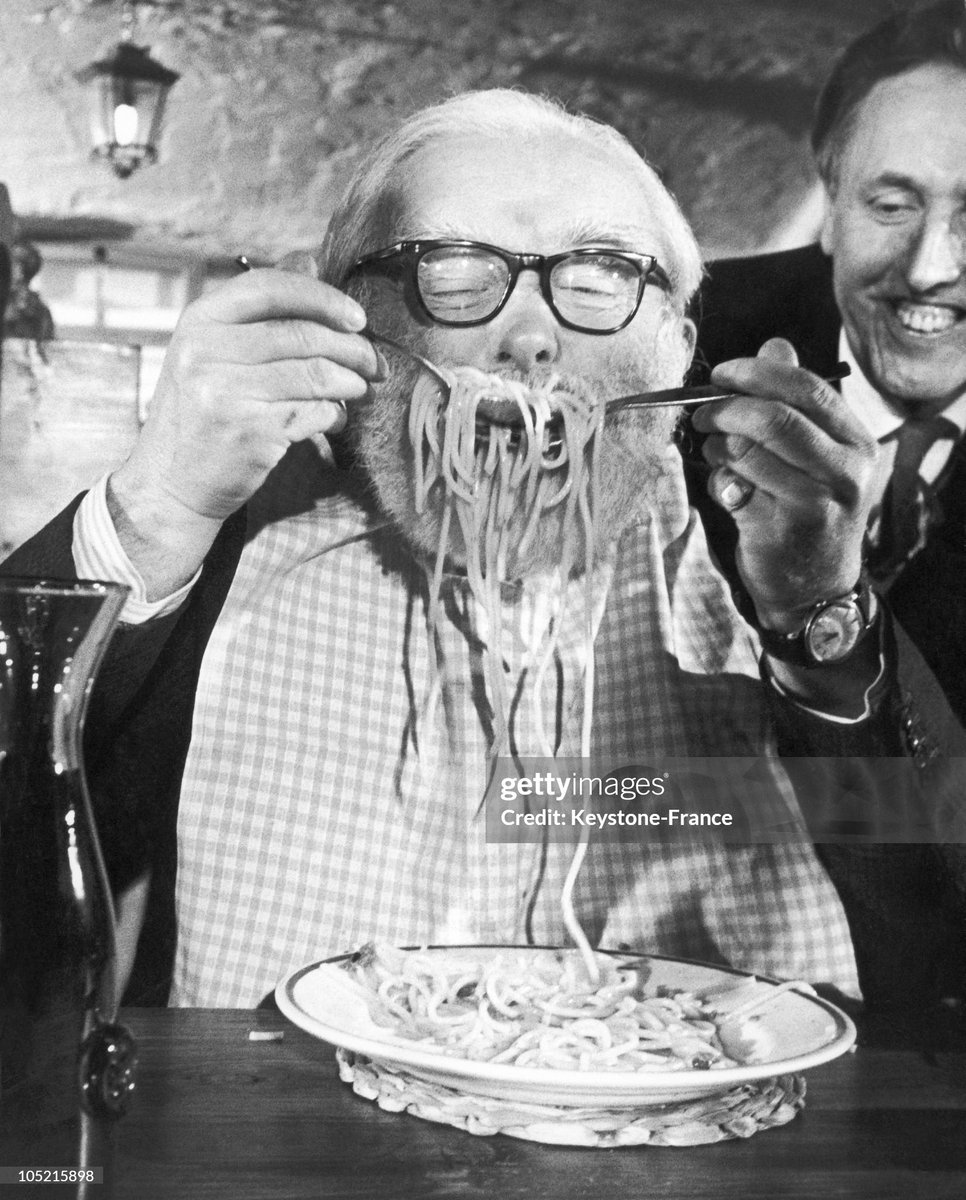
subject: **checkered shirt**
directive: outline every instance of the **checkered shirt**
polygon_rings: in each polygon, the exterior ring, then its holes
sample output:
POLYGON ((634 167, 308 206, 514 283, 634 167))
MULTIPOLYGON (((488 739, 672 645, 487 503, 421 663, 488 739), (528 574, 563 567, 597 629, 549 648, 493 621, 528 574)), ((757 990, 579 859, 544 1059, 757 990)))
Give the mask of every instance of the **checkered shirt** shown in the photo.
MULTIPOLYGON (((481 807, 487 750, 480 659, 471 603, 458 580, 447 580, 440 636, 443 687, 439 704, 427 705, 432 679, 424 577, 393 530, 348 494, 329 495, 298 515, 284 516, 283 490, 267 487, 250 508, 250 538, 203 660, 179 811, 178 946, 172 1004, 200 1006, 253 1006, 291 969, 378 938, 396 944, 475 942, 566 944, 559 897, 573 845, 487 844, 481 807)), ((647 510, 621 542, 611 571, 598 580, 594 752, 626 764, 659 756, 765 755, 777 789, 795 806, 774 747, 758 674, 756 646, 709 557, 702 529, 688 508, 682 480, 676 476, 659 516, 647 510)), ((832 982, 848 994, 859 995, 847 923, 836 893, 808 843, 750 846, 649 842, 645 832, 638 843, 592 843, 574 892, 577 914, 593 943, 708 960, 782 976, 832 982)), ((548 672, 540 701, 546 714, 557 714, 561 753, 579 755, 584 663, 582 605, 565 606, 556 671, 548 672)), ((519 605, 505 606, 510 686, 520 674, 526 649, 513 630, 519 605)), ((514 732, 521 753, 540 753, 527 697, 516 708, 514 732)))

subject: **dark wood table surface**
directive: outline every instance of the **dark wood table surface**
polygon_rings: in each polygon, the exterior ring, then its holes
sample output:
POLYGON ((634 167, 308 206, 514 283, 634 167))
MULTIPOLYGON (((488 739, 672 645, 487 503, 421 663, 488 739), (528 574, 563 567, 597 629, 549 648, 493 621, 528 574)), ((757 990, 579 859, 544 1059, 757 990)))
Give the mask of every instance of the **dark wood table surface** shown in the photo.
POLYGON ((964 1200, 966 1196, 966 1055, 863 1048, 809 1072, 806 1108, 792 1123, 745 1139, 691 1148, 576 1149, 545 1146, 505 1137, 479 1137, 402 1114, 391 1114, 358 1097, 338 1079, 332 1049, 270 1011, 129 1009, 122 1016, 139 1041, 138 1087, 119 1130, 116 1200, 166 1200, 170 1198, 245 1200, 468 1198, 567 1200, 574 1198, 761 1200, 964 1200), (282 1041, 250 1041, 251 1030, 285 1030, 282 1041))

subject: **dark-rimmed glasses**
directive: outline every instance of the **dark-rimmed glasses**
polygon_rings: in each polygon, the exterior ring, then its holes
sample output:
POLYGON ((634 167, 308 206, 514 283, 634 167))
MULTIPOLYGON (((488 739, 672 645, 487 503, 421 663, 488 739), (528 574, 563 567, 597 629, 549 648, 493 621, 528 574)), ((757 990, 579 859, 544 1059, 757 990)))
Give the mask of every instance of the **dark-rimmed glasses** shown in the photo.
POLYGON ((542 295, 562 327, 591 334, 611 334, 627 326, 639 309, 646 285, 651 282, 669 291, 671 282, 654 255, 601 247, 585 247, 548 256, 507 251, 499 247, 470 240, 423 240, 402 241, 359 258, 348 274, 364 269, 401 270, 426 316, 440 325, 464 327, 482 325, 495 317, 507 303, 521 271, 528 269, 537 271, 542 295))

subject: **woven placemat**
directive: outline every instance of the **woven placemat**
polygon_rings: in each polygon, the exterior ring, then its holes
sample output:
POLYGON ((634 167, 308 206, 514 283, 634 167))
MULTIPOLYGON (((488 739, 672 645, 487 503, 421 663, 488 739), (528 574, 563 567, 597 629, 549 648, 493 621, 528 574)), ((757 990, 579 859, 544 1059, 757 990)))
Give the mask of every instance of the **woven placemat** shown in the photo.
POLYGON ((479 1136, 499 1134, 551 1144, 598 1147, 649 1146, 690 1146, 752 1136, 756 1132, 790 1122, 804 1106, 805 1082, 801 1075, 791 1074, 741 1085, 710 1097, 643 1108, 571 1108, 503 1100, 464 1093, 439 1084, 421 1080, 397 1069, 341 1049, 336 1054, 340 1076, 359 1096, 374 1101, 387 1112, 408 1112, 422 1119, 447 1124, 479 1136))

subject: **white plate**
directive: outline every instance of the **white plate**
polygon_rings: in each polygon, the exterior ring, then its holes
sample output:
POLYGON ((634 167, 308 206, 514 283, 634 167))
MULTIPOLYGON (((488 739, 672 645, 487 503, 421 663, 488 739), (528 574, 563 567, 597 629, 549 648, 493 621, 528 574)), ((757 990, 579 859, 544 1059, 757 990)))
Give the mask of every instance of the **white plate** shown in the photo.
MULTIPOLYGON (((281 1010, 294 1024, 327 1042, 409 1072, 414 1076, 468 1093, 501 1099, 571 1107, 634 1108, 714 1095, 738 1084, 805 1070, 844 1054, 856 1040, 855 1026, 844 1012, 819 997, 787 990, 762 1012, 758 1020, 775 1045, 774 1055, 762 1063, 721 1069, 628 1073, 531 1068, 472 1061, 426 1050, 372 1022, 366 1004, 367 992, 340 967, 347 955, 298 968, 279 983, 274 994, 281 1010)), ((686 960, 645 956, 652 969, 646 985, 649 993, 662 985, 698 992, 727 990, 757 976, 686 960)), ((423 952, 464 960, 490 952, 506 954, 512 947, 435 947, 423 952)), ((557 955, 556 949, 525 947, 525 954, 557 955)), ((617 961, 640 962, 640 955, 614 954, 617 961)))

